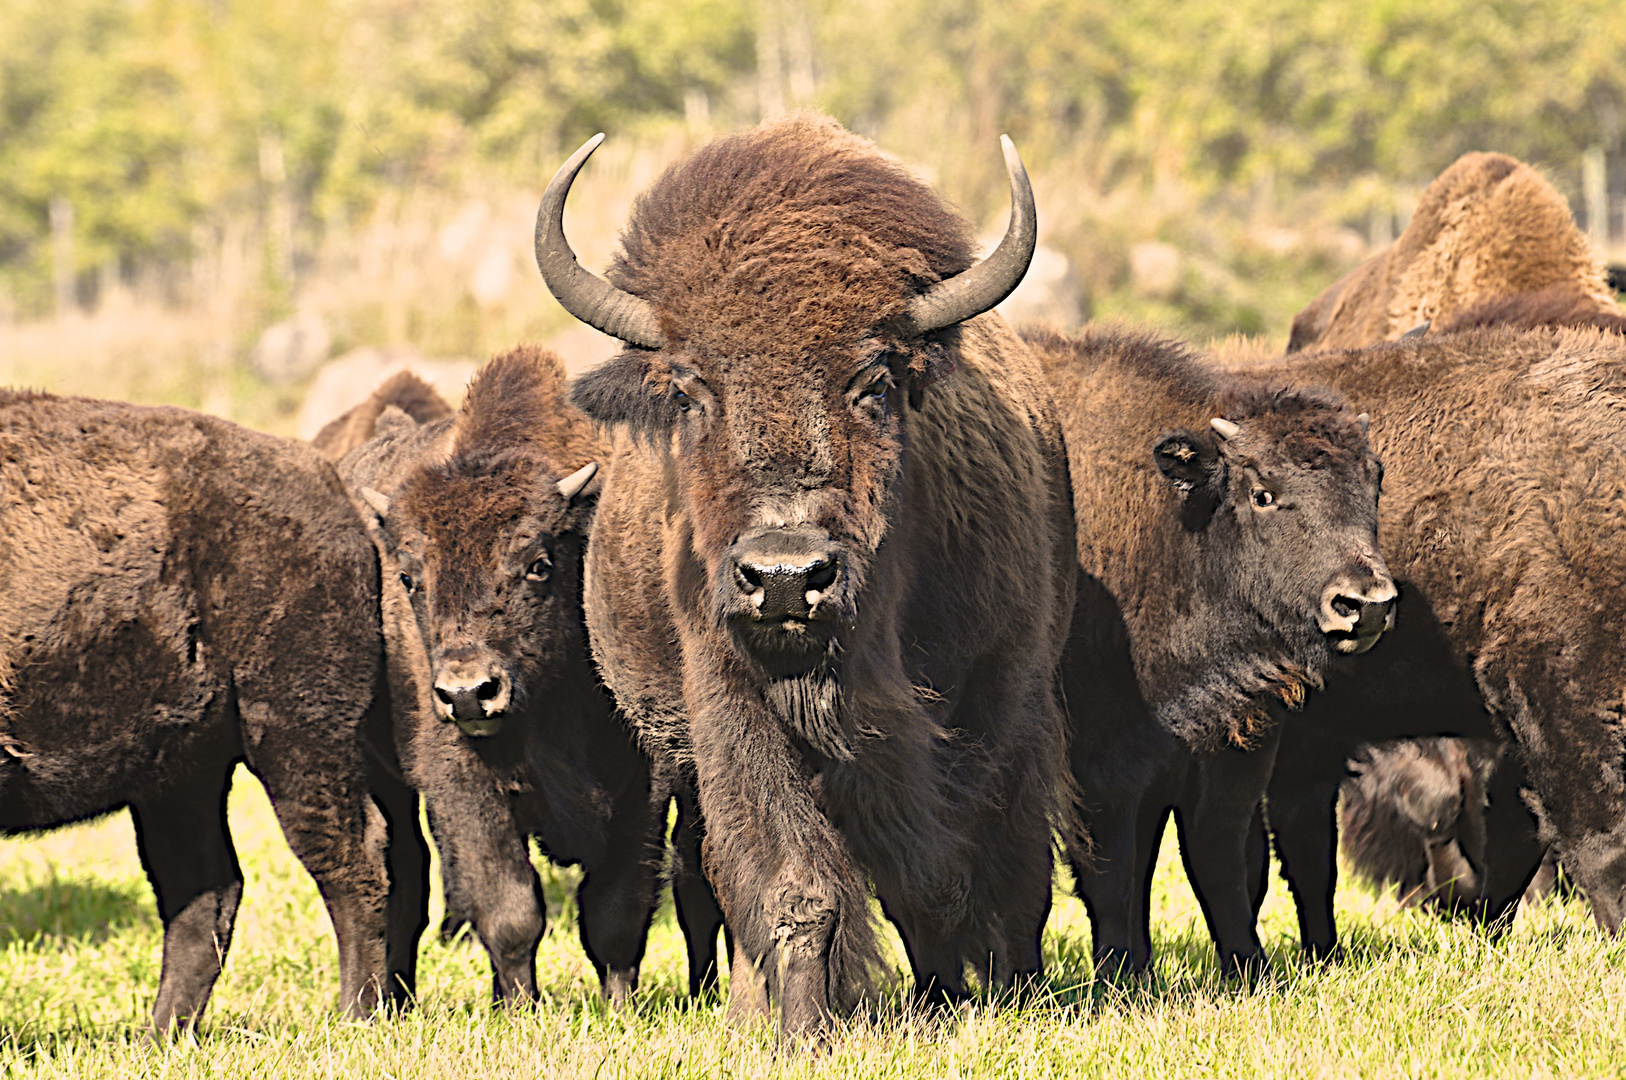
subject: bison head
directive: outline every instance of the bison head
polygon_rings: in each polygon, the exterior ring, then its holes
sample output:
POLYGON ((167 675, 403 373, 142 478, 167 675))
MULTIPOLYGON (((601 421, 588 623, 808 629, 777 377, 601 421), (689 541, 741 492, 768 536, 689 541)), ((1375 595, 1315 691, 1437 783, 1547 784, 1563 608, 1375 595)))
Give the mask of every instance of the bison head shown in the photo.
POLYGON ((397 563, 394 570, 407 593, 430 665, 432 700, 438 715, 473 737, 495 735, 509 716, 521 713, 586 650, 579 612, 580 567, 593 509, 589 486, 599 468, 592 462, 567 475, 536 448, 534 437, 549 407, 569 407, 561 399, 550 402, 545 392, 552 370, 523 349, 493 361, 476 377, 454 426, 449 455, 418 463, 390 499, 363 491, 380 518, 397 563))
POLYGON ((703 610, 783 720, 825 752, 845 752, 834 727, 843 639, 854 631, 883 541, 899 517, 909 424, 930 384, 953 371, 958 324, 992 308, 1018 284, 1031 257, 1037 228, 1031 192, 1015 148, 1003 141, 1013 203, 1010 226, 998 250, 973 267, 967 224, 904 170, 832 123, 803 116, 712 143, 667 173, 639 199, 608 282, 580 268, 564 238, 560 221, 568 187, 603 136, 591 140, 559 170, 544 197, 537 224, 537 258, 546 282, 568 311, 628 344, 620 355, 577 380, 572 398, 589 416, 628 428, 655 448, 690 535, 683 542, 694 563, 672 580, 687 607, 703 610))
POLYGON ((1161 437, 1152 451, 1156 467, 1181 492, 1184 527, 1205 534, 1204 550, 1219 592, 1231 598, 1231 618, 1259 620, 1274 638, 1284 643, 1291 662, 1318 684, 1332 653, 1355 654, 1369 650, 1392 623, 1397 590, 1377 547, 1378 501, 1382 468, 1366 441, 1366 414, 1353 418, 1342 403, 1309 391, 1260 391, 1241 394, 1202 432, 1180 430, 1161 437))

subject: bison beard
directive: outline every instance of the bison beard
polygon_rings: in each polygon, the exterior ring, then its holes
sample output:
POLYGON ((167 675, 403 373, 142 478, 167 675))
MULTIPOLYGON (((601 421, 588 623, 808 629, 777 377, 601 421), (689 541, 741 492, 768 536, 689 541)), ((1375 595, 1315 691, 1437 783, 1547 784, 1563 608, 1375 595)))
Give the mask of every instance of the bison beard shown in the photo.
POLYGON ((764 695, 769 705, 784 724, 820 754, 835 760, 851 760, 853 752, 842 725, 843 708, 840 679, 835 672, 823 669, 804 675, 775 679, 766 684, 764 695))

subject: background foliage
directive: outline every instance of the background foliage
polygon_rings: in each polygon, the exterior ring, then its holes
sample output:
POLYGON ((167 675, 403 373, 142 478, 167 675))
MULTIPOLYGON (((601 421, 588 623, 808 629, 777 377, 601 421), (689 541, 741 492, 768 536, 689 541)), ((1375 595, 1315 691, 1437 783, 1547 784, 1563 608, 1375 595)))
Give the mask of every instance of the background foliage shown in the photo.
POLYGON ((1129 317, 1190 335, 1283 334, 1293 312, 1336 275, 1392 238, 1424 184, 1465 150, 1495 148, 1536 163, 1581 208, 1581 155, 1593 147, 1606 155, 1614 216, 1626 209, 1626 7, 1615 1, 1322 0, 1312 5, 1266 0, 552 0, 11 0, 0 7, 0 324, 101 308, 123 291, 150 305, 212 314, 198 388, 188 401, 275 421, 278 410, 231 404, 232 375, 265 325, 304 308, 317 308, 333 328, 332 351, 369 343, 475 355, 569 325, 535 285, 524 210, 565 150, 602 128, 624 149, 572 199, 580 248, 605 258, 632 196, 662 165, 704 138, 787 107, 821 107, 900 156, 992 230, 1004 221, 997 133, 1011 131, 1036 177, 1044 238, 1068 263, 1052 318, 1129 317), (444 231, 478 218, 493 240, 464 243, 444 231), (74 212, 52 237, 52 201, 74 212))

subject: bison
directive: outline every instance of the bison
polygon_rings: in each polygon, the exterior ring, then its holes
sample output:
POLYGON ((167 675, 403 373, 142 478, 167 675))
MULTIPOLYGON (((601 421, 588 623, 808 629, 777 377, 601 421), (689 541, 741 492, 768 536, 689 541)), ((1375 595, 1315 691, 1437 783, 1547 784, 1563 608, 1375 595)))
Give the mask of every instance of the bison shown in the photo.
POLYGON ((1397 339, 1405 333, 1425 328, 1435 333, 1481 325, 1590 325, 1626 331, 1626 319, 1586 238, 1574 226, 1566 200, 1532 168, 1500 153, 1469 153, 1430 184, 1399 241, 1332 284, 1294 319, 1287 352, 1356 347, 1397 339))
POLYGON ((1402 904, 1424 903, 1443 910, 1459 910, 1481 896, 1480 880, 1485 857, 1484 805, 1486 776, 1495 762, 1494 744, 1453 738, 1407 739, 1366 747, 1349 762, 1350 778, 1343 784, 1342 849, 1354 868, 1374 883, 1395 885, 1402 904))
POLYGON ((1180 825, 1187 869, 1227 973, 1262 963, 1249 883, 1243 874, 1250 822, 1270 774, 1283 709, 1298 707, 1325 679, 1336 658, 1369 650, 1390 624, 1396 594, 1377 546, 1379 463, 1366 442, 1365 420, 1336 395, 1223 373, 1178 344, 1108 327, 1069 337, 1039 330, 1027 334, 1057 395, 1071 467, 1081 583, 1061 673, 1073 724, 1071 762, 1094 847, 1093 859, 1074 857, 1074 876, 1093 920, 1097 968, 1109 977, 1141 970, 1150 960, 1147 889, 1164 822, 1172 809, 1180 825))
MULTIPOLYGON (((551 858, 585 869, 577 897, 581 939, 608 999, 621 1000, 634 989, 657 893, 670 784, 652 778, 649 763, 614 714, 613 702, 592 668, 581 611, 581 565, 592 518, 597 460, 605 455, 586 419, 565 400, 563 369, 555 355, 522 347, 491 361, 477 374, 458 414, 419 425, 393 405, 423 401, 418 386, 396 377, 356 411, 371 416, 379 434, 343 458, 340 468, 368 518, 385 559, 385 631, 396 698, 404 704, 396 733, 407 775, 423 793, 442 862, 448 915, 443 934, 469 921, 491 957, 495 998, 536 997, 534 952, 545 927, 540 885, 528 858, 527 837, 535 835, 551 858)), ((715 983, 717 930, 722 919, 705 883, 692 871, 679 874, 676 906, 690 938, 692 991, 715 983)), ((344 430, 368 432, 364 418, 344 430)))
POLYGON ((410 1001, 426 891, 427 852, 418 829, 416 796, 396 778, 378 616, 378 560, 333 468, 308 447, 188 411, 3 390, 0 402, 0 709, 0 827, 8 832, 50 828, 128 807, 164 930, 162 972, 152 1020, 157 1033, 198 1023, 228 949, 243 883, 228 828, 225 797, 240 760, 263 782, 289 844, 320 887, 339 945, 341 1006, 349 1016, 367 1016, 381 1003, 410 1001))
POLYGON ((586 609, 595 658, 642 743, 693 779, 706 829, 703 861, 734 936, 731 1015, 776 1012, 785 1037, 819 1035, 881 963, 868 905, 869 885, 902 935, 920 997, 937 1002, 966 994, 968 964, 990 989, 1036 977, 1050 897, 1052 828, 1068 826, 1065 732, 1054 681, 1074 586, 1066 458, 1050 397, 1032 354, 991 310, 1019 282, 1034 247, 1033 196, 1014 148, 1004 141, 1014 212, 1001 245, 974 266, 969 225, 902 168, 829 120, 799 114, 709 144, 670 169, 637 200, 607 281, 579 268, 560 227, 565 195, 600 135, 567 160, 543 196, 536 250, 545 281, 569 312, 626 343, 620 354, 577 378, 572 398, 616 439, 587 558, 586 609))

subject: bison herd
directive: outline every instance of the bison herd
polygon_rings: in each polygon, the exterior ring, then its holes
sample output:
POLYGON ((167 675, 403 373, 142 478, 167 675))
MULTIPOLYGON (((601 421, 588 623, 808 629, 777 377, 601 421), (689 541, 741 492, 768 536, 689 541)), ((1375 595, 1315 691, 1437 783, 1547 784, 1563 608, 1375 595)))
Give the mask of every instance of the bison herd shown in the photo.
POLYGON ((560 168, 537 216, 536 254, 545 282, 571 314, 625 343, 618 355, 570 383, 551 352, 524 346, 489 362, 456 410, 404 375, 304 446, 185 411, 7 391, 0 398, 0 828, 39 830, 129 806, 165 933, 154 1028, 195 1025, 222 965, 243 885, 223 811, 233 767, 243 761, 263 782, 291 847, 319 885, 340 945, 341 1006, 352 1016, 411 1001, 429 886, 418 799, 440 855, 449 935, 468 925, 490 955, 495 999, 533 999, 545 908, 527 845, 581 868, 579 934, 610 1001, 633 994, 658 893, 669 878, 688 947, 691 994, 718 982, 718 930, 727 927, 731 1014, 772 1016, 785 1036, 819 1035, 883 974, 871 898, 900 933, 922 1004, 1034 983, 1058 853, 1090 911, 1099 974, 1129 977, 1151 964, 1151 867, 1169 815, 1225 973, 1266 965, 1255 924, 1273 841, 1310 955, 1333 957, 1338 797, 1352 864, 1415 898, 1503 927, 1538 871, 1561 865, 1611 934, 1626 917, 1626 560, 1626 319, 1560 197, 1531 169, 1500 155, 1468 155, 1434 183, 1400 241, 1332 286, 1296 319, 1287 356, 1233 344, 1210 353, 1123 328, 1012 331, 994 310, 1024 275, 1037 236, 1033 193, 1007 139, 1012 221, 996 251, 977 262, 969 224, 908 172, 832 122, 802 114, 712 142, 669 170, 635 204, 607 279, 579 267, 561 228, 566 197, 598 138, 560 168))

